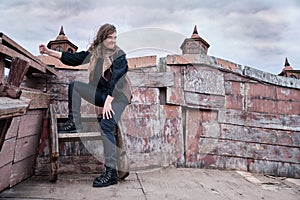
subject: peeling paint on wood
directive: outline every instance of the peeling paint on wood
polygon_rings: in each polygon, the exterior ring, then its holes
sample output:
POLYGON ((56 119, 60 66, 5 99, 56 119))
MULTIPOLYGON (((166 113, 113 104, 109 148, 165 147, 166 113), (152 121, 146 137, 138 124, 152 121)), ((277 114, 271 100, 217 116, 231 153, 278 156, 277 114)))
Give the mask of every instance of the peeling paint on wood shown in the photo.
POLYGON ((212 69, 208 67, 201 67, 192 66, 184 70, 184 89, 185 91, 201 93, 208 94, 223 95, 221 96, 225 95, 224 84, 224 78, 222 73, 217 70, 212 69))

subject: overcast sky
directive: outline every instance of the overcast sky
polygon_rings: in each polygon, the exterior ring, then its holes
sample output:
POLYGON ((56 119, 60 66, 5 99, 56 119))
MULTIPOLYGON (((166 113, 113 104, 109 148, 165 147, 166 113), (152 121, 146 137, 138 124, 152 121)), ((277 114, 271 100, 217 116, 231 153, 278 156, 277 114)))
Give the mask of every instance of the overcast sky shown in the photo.
POLYGON ((7 35, 25 48, 34 55, 38 55, 38 44, 43 43, 47 44, 50 40, 54 40, 58 34, 62 24, 69 40, 78 46, 79 50, 85 50, 93 39, 100 25, 107 22, 116 25, 118 31, 119 45, 127 51, 128 57, 133 56, 138 52, 144 54, 156 52, 160 55, 164 53, 173 54, 181 54, 180 46, 184 39, 191 36, 194 26, 197 25, 199 35, 211 45, 208 52, 209 55, 221 58, 246 66, 252 67, 275 74, 279 73, 283 67, 285 58, 288 57, 291 66, 295 69, 300 69, 300 0, 171 0, 160 1, 154 0, 134 0, 130 1, 118 0, 109 1, 103 0, 49 0, 0 0, 0 31, 7 35), (142 48, 147 51, 140 51, 142 48))

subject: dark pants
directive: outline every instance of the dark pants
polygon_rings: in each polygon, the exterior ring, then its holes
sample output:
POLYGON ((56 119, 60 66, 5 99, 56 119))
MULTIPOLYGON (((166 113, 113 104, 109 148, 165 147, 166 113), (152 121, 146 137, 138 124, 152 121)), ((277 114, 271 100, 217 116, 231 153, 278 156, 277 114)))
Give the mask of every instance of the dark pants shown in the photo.
MULTIPOLYGON (((77 81, 69 83, 68 98, 69 118, 74 120, 75 124, 80 121, 81 113, 80 115, 81 102, 81 98, 96 106, 103 107, 106 98, 108 94, 107 92, 107 88, 100 86, 97 87, 92 85, 77 81)), ((112 108, 115 113, 114 118, 106 119, 101 119, 100 122, 101 131, 102 131, 104 150, 105 162, 106 166, 113 167, 111 168, 116 168, 117 163, 116 152, 116 140, 114 134, 114 129, 123 112, 125 108, 128 104, 126 97, 122 94, 118 94, 114 99, 112 103, 112 108)))

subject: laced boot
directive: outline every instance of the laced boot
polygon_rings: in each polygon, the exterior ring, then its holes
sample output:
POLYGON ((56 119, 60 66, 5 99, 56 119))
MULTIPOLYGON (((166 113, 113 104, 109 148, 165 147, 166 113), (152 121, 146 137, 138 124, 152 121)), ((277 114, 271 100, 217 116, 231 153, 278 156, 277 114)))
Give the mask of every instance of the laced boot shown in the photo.
POLYGON ((107 167, 106 168, 106 169, 100 176, 95 179, 93 183, 93 187, 105 187, 110 185, 117 184, 118 182, 118 177, 117 170, 113 168, 107 167))
POLYGON ((70 119, 67 119, 69 120, 60 127, 58 132, 61 133, 72 133, 81 132, 83 129, 82 124, 80 122, 76 123, 75 124, 74 120, 70 119))
POLYGON ((100 175, 94 179, 94 182, 97 181, 99 182, 106 173, 106 168, 102 171, 101 171, 100 175))

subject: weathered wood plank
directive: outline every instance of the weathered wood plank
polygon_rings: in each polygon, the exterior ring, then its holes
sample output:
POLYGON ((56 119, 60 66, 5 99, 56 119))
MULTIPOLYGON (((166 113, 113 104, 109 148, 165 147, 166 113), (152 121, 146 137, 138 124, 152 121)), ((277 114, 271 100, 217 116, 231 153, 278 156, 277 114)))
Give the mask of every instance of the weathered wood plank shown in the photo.
POLYGON ((7 164, 11 162, 13 162, 15 146, 16 138, 11 138, 9 139, 4 141, 2 148, 0 152, 0 168, 7 164))
POLYGON ((59 150, 58 137, 57 122, 56 118, 55 109, 53 104, 50 104, 49 110, 50 112, 50 138, 49 136, 50 142, 50 151, 51 159, 52 161, 56 161, 59 155, 59 150))
POLYGON ((30 110, 29 110, 26 115, 21 116, 20 118, 20 122, 19 126, 23 129, 18 131, 18 138, 28 137, 29 136, 39 134, 40 136, 42 129, 43 119, 45 115, 43 114, 46 113, 42 110, 35 110, 39 112, 33 112, 30 110))
POLYGON ((226 82, 229 81, 234 82, 249 83, 258 83, 258 81, 250 79, 240 74, 236 74, 228 72, 226 73, 224 73, 224 79, 226 82))
POLYGON ((7 36, 8 35, 2 34, 1 38, 2 40, 2 42, 1 43, 9 47, 10 48, 14 49, 19 52, 33 60, 36 60, 36 58, 29 52, 21 46, 16 42, 7 36))
POLYGON ((21 83, 22 82, 25 75, 26 74, 29 67, 29 63, 26 61, 16 57, 12 60, 11 66, 8 77, 7 82, 9 84, 14 86, 19 87, 21 83))
POLYGON ((5 97, 1 97, 0 100, 0 119, 4 119, 6 118, 18 116, 26 114, 29 104, 28 100, 22 99, 13 99, 5 97))
POLYGON ((248 171, 256 173, 269 174, 269 175, 287 177, 300 178, 300 166, 299 164, 279 162, 275 161, 263 160, 257 160, 248 158, 236 157, 232 157, 224 155, 202 154, 198 154, 191 157, 193 158, 197 157, 201 159, 195 160, 191 159, 187 161, 186 166, 189 167, 211 168, 216 169, 222 169, 237 170, 248 171))
POLYGON ((41 64, 38 63, 29 58, 22 54, 2 44, 0 44, 0 52, 5 55, 11 58, 17 57, 28 62, 30 66, 39 71, 39 72, 46 73, 46 67, 42 67, 41 64))
POLYGON ((10 183, 11 170, 12 166, 12 162, 8 163, 7 165, 0 167, 0 191, 4 190, 5 188, 9 187, 10 183))
MULTIPOLYGON (((42 62, 25 49, 13 40, 4 34, 2 32, 1 35, 0 39, 1 39, 0 45, 4 45, 12 49, 16 52, 18 52, 26 57, 30 59, 29 65, 38 70, 39 71, 44 70, 44 74, 45 72, 49 72, 55 75, 57 75, 57 72, 53 69, 50 67, 49 67, 42 62)), ((8 56, 14 57, 16 56, 9 55, 8 56)), ((17 57, 19 57, 18 55, 17 57)))
POLYGON ((29 109, 45 109, 49 107, 50 101, 50 94, 45 93, 38 91, 31 91, 23 89, 22 92, 21 96, 26 98, 31 99, 30 106, 29 104, 29 109))
POLYGON ((11 124, 7 132, 6 136, 5 140, 6 138, 6 140, 17 136, 20 122, 20 116, 18 117, 13 117, 11 124))
POLYGON ((174 74, 171 72, 152 72, 144 73, 142 72, 128 71, 128 75, 132 84, 133 87, 164 87, 173 86, 174 84, 174 74))
POLYGON ((101 139, 101 135, 100 132, 82 132, 78 133, 59 133, 58 136, 59 141, 72 141, 89 140, 99 140, 101 139))
POLYGON ((279 76, 266 72, 253 68, 245 66, 244 71, 244 75, 245 75, 255 80, 258 80, 264 82, 270 83, 276 85, 292 88, 300 88, 300 80, 292 78, 285 77, 279 76))
POLYGON ((267 174, 273 175, 274 176, 289 177, 299 179, 300 177, 300 165, 298 164, 286 162, 280 162, 264 160, 254 160, 250 163, 249 167, 249 171, 256 173, 267 174))
MULTIPOLYGON (((89 119, 97 119, 98 117, 98 115, 92 114, 82 114, 81 117, 82 120, 89 119)), ((66 119, 68 118, 68 114, 55 114, 55 117, 58 119, 66 119)))
MULTIPOLYGON (((14 159, 14 162, 17 162, 26 158, 33 156, 35 156, 37 152, 37 149, 40 136, 39 134, 35 134, 37 135, 32 135, 27 137, 19 138, 17 139, 16 143, 14 159)), ((21 131, 20 129, 19 132, 21 131)))
POLYGON ((36 156, 32 156, 27 158, 13 164, 11 170, 10 183, 10 187, 14 186, 15 185, 25 179, 29 177, 34 174, 33 173, 34 165, 36 156))
MULTIPOLYGON (((253 143, 246 142, 240 141, 235 141, 218 139, 210 138, 200 138, 197 143, 198 148, 191 150, 187 149, 187 157, 194 154, 210 154, 215 155, 235 157, 250 158, 258 160, 267 160, 281 162, 286 162, 291 163, 300 164, 300 160, 299 147, 290 147, 274 145, 253 143)), ((187 144, 188 148, 190 144, 187 144)))
POLYGON ((300 119, 298 115, 292 115, 272 114, 266 113, 248 112, 235 110, 231 110, 227 109, 229 110, 221 110, 219 111, 218 120, 220 123, 228 124, 232 124, 246 126, 251 127, 264 128, 277 129, 295 131, 300 131, 300 126, 299 128, 300 120, 300 119))
POLYGON ((184 95, 186 104, 190 104, 199 106, 200 108, 211 109, 219 109, 224 107, 225 103, 225 97, 223 96, 213 95, 207 94, 203 94, 188 92, 184 92, 184 95))
POLYGON ((129 69, 142 68, 154 66, 156 66, 157 58, 157 56, 155 55, 153 56, 146 56, 133 58, 129 58, 127 59, 128 63, 128 65, 129 69))
POLYGON ((216 68, 219 67, 216 63, 215 58, 208 56, 204 54, 184 54, 182 55, 167 55, 167 65, 179 65, 198 64, 204 64, 209 65, 216 68))
POLYGON ((225 95, 224 80, 223 74, 219 71, 216 69, 204 66, 194 66, 184 69, 184 90, 190 92, 194 92, 208 94, 222 95, 223 96, 225 95))
MULTIPOLYGON (((221 131, 220 138, 230 140, 258 143, 270 144, 277 145, 295 147, 299 147, 300 145, 300 132, 292 131, 288 131, 272 129, 254 128, 255 127, 250 128, 250 127, 239 126, 227 124, 221 124, 221 131)), ((206 134, 202 136, 209 137, 214 137, 211 135, 206 134)))

